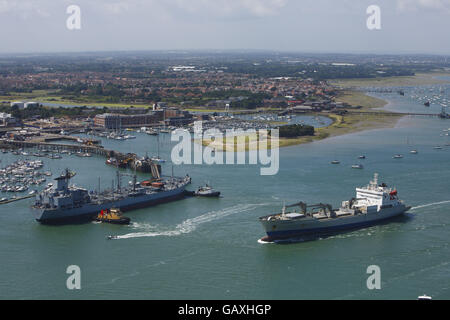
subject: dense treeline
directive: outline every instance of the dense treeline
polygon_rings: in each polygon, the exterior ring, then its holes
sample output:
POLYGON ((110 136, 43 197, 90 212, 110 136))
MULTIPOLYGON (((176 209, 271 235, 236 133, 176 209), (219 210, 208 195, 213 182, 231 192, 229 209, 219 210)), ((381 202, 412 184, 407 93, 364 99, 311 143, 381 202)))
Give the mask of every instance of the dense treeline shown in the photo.
POLYGON ((272 98, 272 95, 265 93, 251 93, 251 94, 247 96, 247 98, 240 101, 236 101, 232 102, 230 106, 233 108, 246 109, 255 109, 262 106, 263 102, 263 100, 272 98))
POLYGON ((294 125, 287 125, 278 127, 279 131, 279 137, 282 138, 291 138, 303 136, 313 136, 315 132, 315 130, 313 126, 297 124, 292 124, 294 125))
POLYGON ((349 65, 311 64, 295 63, 291 64, 281 63, 269 63, 253 64, 248 62, 229 64, 226 72, 242 74, 250 74, 256 77, 284 77, 311 78, 316 80, 335 79, 358 78, 391 77, 389 76, 413 76, 414 72, 411 67, 401 66, 385 66, 381 68, 380 66, 368 64, 362 65, 349 65))
POLYGON ((94 115, 98 114, 102 114, 108 112, 108 108, 89 108, 84 106, 80 107, 73 107, 69 108, 59 107, 45 107, 41 105, 37 106, 30 106, 24 109, 20 109, 16 106, 11 107, 9 106, 0 106, 0 112, 5 112, 10 114, 17 119, 21 120, 30 119, 34 117, 46 118, 66 116, 71 117, 75 117, 90 114, 94 115))

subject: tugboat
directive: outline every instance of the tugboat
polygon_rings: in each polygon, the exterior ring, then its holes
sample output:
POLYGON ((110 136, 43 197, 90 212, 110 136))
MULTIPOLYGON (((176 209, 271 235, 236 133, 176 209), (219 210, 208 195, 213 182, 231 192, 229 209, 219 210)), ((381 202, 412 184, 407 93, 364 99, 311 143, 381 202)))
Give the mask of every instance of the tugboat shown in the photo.
POLYGON ((206 186, 201 186, 196 190, 194 194, 195 196, 208 197, 218 197, 220 196, 220 192, 215 190, 210 186, 207 183, 206 186))
MULTIPOLYGON (((447 113, 445 109, 445 107, 442 107, 441 113, 439 115, 440 118, 443 119, 450 119, 450 114, 447 113)), ((448 136, 448 133, 447 134, 448 136)))
POLYGON ((122 216, 121 210, 116 208, 112 208, 109 210, 101 210, 101 211, 98 215, 95 220, 99 222, 102 222, 116 224, 126 225, 130 224, 130 218, 122 216))
POLYGON ((162 159, 158 156, 153 156, 155 157, 151 157, 151 161, 158 163, 164 163, 167 161, 163 159, 162 159))

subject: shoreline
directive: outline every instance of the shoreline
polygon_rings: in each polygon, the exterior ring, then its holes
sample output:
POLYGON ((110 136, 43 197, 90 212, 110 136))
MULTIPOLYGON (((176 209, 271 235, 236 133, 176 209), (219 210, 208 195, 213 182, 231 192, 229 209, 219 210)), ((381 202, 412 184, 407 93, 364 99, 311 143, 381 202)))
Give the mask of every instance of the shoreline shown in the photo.
MULTIPOLYGON (((333 123, 327 127, 317 128, 314 136, 305 136, 294 138, 279 138, 278 145, 279 148, 287 147, 311 143, 325 140, 329 138, 365 131, 387 128, 395 128, 400 120, 407 115, 397 114, 399 115, 383 115, 383 111, 378 113, 369 115, 365 114, 353 114, 344 116, 331 114, 325 116, 333 120, 333 123)), ((258 144, 253 143, 251 147, 246 138, 245 145, 237 144, 234 139, 230 145, 225 139, 212 141, 209 139, 204 139, 200 142, 199 140, 193 140, 194 142, 221 152, 237 152, 258 150, 258 144)), ((268 141, 267 149, 271 149, 270 137, 268 141)), ((257 136, 252 136, 257 142, 257 136)))
MULTIPOLYGON (((355 105, 361 105, 362 108, 352 111, 352 113, 343 115, 318 113, 310 113, 304 115, 310 115, 327 117, 333 121, 328 127, 316 128, 314 136, 305 136, 293 138, 279 138, 278 145, 279 148, 305 144, 325 140, 332 137, 340 136, 370 130, 388 128, 394 128, 405 115, 399 113, 393 115, 394 112, 389 112, 385 109, 390 103, 390 101, 371 96, 366 93, 358 91, 346 90, 336 97, 336 101, 346 102, 355 105), (366 111, 374 111, 378 111, 373 114, 368 114, 362 112, 366 111)), ((258 149, 258 144, 250 146, 247 139, 244 145, 234 142, 231 144, 224 140, 212 141, 209 139, 203 139, 202 141, 194 140, 194 142, 213 148, 218 151, 227 152, 232 151, 249 151, 258 149)), ((271 149, 270 140, 269 138, 267 149, 271 149)))
POLYGON ((327 127, 319 128, 316 129, 317 134, 313 137, 285 138, 281 138, 279 145, 281 147, 285 147, 310 143, 325 140, 329 138, 365 131, 388 128, 394 128, 405 115, 398 114, 398 116, 390 115, 383 115, 381 111, 379 114, 368 115, 364 114, 359 115, 355 114, 348 116, 335 116, 340 118, 333 121, 333 124, 327 127))
POLYGON ((328 118, 339 117, 343 118, 339 124, 335 118, 330 126, 316 129, 317 134, 312 137, 284 138, 280 138, 279 147, 293 146, 325 140, 329 138, 365 131, 387 128, 395 128, 398 124, 406 115, 399 112, 393 112, 386 109, 392 102, 388 100, 381 99, 365 92, 354 90, 367 86, 382 87, 413 86, 440 84, 449 84, 450 80, 441 79, 437 79, 438 76, 450 77, 450 72, 430 72, 428 73, 419 73, 413 76, 401 77, 379 78, 375 79, 369 78, 354 79, 330 81, 330 83, 341 89, 342 93, 336 97, 336 101, 346 102, 356 106, 359 102, 362 107, 359 111, 380 111, 376 114, 357 114, 358 110, 351 114, 342 116, 334 115, 324 115, 319 113, 315 114, 330 117, 328 118), (341 88, 342 83, 347 85, 341 88), (385 115, 382 113, 391 113, 385 115), (391 115, 395 113, 398 115, 391 115))

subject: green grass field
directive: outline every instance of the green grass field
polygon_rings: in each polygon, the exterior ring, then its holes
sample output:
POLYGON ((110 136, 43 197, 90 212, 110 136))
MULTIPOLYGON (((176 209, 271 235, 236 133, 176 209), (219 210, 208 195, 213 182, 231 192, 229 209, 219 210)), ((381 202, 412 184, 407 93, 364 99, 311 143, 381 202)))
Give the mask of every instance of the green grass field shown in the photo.
POLYGON ((128 107, 143 108, 150 107, 150 105, 144 104, 120 103, 113 103, 101 102, 89 101, 84 99, 80 100, 64 99, 63 96, 58 95, 54 90, 35 90, 31 93, 20 93, 14 92, 9 96, 0 96, 0 101, 20 101, 24 100, 31 101, 35 101, 43 103, 48 103, 66 105, 86 106, 91 107, 99 107, 122 108, 130 108, 128 107))
POLYGON ((344 102, 349 104, 353 106, 361 106, 364 108, 358 109, 361 111, 366 111, 369 109, 378 108, 382 108, 388 103, 384 100, 369 96, 362 92, 358 91, 344 91, 334 99, 338 102, 344 102))

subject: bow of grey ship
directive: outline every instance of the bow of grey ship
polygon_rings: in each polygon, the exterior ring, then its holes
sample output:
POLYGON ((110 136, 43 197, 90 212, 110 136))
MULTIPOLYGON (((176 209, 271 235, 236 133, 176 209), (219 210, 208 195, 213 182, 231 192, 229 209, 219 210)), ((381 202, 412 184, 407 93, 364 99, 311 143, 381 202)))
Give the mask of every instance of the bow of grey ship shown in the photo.
POLYGON ((367 227, 373 225, 400 215, 408 211, 412 207, 407 207, 398 197, 398 193, 396 189, 389 188, 385 183, 378 184, 378 174, 375 174, 374 178, 366 187, 356 188, 356 197, 348 201, 343 201, 341 207, 335 211, 330 204, 321 204, 323 203, 311 205, 301 202, 288 206, 284 206, 281 213, 266 216, 259 218, 266 232, 267 236, 260 240, 270 242, 284 239, 309 237, 331 234, 345 230, 367 227), (288 212, 287 208, 297 207, 300 209, 288 212))
POLYGON ((121 187, 120 180, 121 174, 117 172, 117 188, 101 192, 93 191, 71 185, 69 183, 74 174, 67 169, 61 176, 55 179, 56 184, 44 190, 37 195, 32 210, 37 221, 43 223, 63 223, 91 219, 95 216, 102 210, 108 210, 114 207, 124 211, 147 207, 161 203, 177 200, 184 197, 185 187, 192 182, 190 176, 182 177, 170 177, 164 178, 158 177, 157 183, 143 184, 137 183, 135 174, 132 182, 126 187, 121 187))

